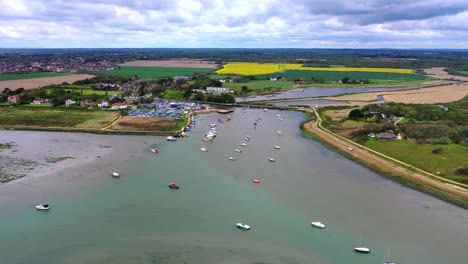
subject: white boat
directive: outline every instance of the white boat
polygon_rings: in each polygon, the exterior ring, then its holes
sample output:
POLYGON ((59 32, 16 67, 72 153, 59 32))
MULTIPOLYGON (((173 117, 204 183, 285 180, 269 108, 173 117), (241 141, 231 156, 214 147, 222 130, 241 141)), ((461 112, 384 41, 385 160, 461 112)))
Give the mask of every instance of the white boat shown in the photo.
POLYGON ((236 227, 243 230, 250 230, 251 227, 249 225, 241 223, 236 223, 236 227))
POLYGON ((235 152, 241 153, 242 151, 239 149, 235 149, 235 152))
POLYGON ((346 148, 350 151, 353 151, 353 148, 351 147, 346 148))
POLYGON ((279 114, 275 115, 278 117, 281 117, 281 115, 279 114))
POLYGON ((246 137, 245 136, 244 140, 249 141, 250 141, 250 138, 246 137))
POLYGON ((354 251, 359 253, 363 253, 367 254, 370 253, 370 249, 366 247, 357 247, 353 249, 355 250, 354 251))
POLYGON ((282 131, 277 131, 277 134, 282 134, 282 131))
POLYGON ((247 146, 247 143, 242 143, 241 146, 247 146))
POLYGON ((212 141, 214 138, 213 137, 209 137, 207 136, 203 138, 203 141, 212 141))
POLYGON ((265 112, 269 110, 266 108, 263 109, 264 113, 265 112))
POLYGON ((280 149, 280 146, 274 146, 274 149, 280 149))
POLYGON ((271 162, 275 162, 275 159, 270 157, 268 160, 271 162))
POLYGON ((38 210, 46 210, 44 211, 50 210, 50 206, 47 204, 40 204, 42 205, 37 205, 36 208, 38 210))
POLYGON ((117 178, 119 178, 120 177, 118 173, 117 172, 113 172, 112 175, 112 177, 117 178))
POLYGON ((311 224, 312 226, 320 229, 324 229, 325 227, 325 225, 323 223, 319 222, 312 222, 311 224))
POLYGON ((168 141, 175 141, 178 139, 172 136, 169 136, 165 139, 168 141))
POLYGON ((283 121, 285 119, 281 118, 278 118, 278 120, 283 121))
POLYGON ((235 161, 237 159, 233 157, 229 157, 228 159, 232 161, 235 161))
POLYGON ((207 149, 203 147, 199 149, 202 150, 200 151, 207 152, 207 149))

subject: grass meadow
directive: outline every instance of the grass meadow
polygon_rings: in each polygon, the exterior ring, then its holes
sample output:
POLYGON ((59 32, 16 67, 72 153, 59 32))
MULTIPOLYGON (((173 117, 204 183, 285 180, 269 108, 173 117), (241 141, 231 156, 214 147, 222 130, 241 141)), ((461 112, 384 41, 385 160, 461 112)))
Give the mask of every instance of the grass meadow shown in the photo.
POLYGON ((214 69, 204 68, 181 68, 159 67, 139 67, 125 66, 121 66, 120 69, 108 71, 103 71, 97 72, 102 74, 117 75, 122 76, 129 77, 137 75, 140 78, 153 78, 168 77, 193 75, 195 73, 212 72, 214 69))

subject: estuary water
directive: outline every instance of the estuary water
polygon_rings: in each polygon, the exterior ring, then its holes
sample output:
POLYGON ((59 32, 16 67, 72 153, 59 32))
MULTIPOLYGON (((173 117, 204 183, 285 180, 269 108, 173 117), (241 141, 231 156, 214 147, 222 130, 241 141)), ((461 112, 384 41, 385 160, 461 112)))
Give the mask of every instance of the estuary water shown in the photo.
MULTIPOLYGON (((468 215, 467 211, 394 183, 302 136, 299 125, 305 118, 301 113, 236 109, 228 123, 225 115, 212 114, 199 117, 190 137, 170 143, 159 137, 107 136, 76 134, 84 140, 99 141, 112 147, 112 152, 88 163, 66 168, 46 176, 20 180, 0 185, 0 263, 33 263, 44 264, 67 263, 279 263, 383 263, 388 250, 394 263, 465 263, 468 258, 468 215), (218 137, 212 142, 201 141, 210 123, 219 123, 218 137), (48 212, 34 211, 34 205, 42 201, 50 202, 52 209, 48 212), (368 246, 372 254, 364 255, 353 252, 353 247, 368 246), (236 222, 244 222, 253 228, 249 231, 235 229, 236 222), (310 221, 325 222, 326 228, 322 230, 311 227, 310 221), (173 180, 182 188, 171 191, 167 185, 173 180), (122 178, 114 180, 109 174, 117 170, 122 178), (156 155, 150 152, 151 147, 157 147, 160 152, 156 155), (253 178, 261 179, 261 184, 251 183, 253 178), (243 139, 247 134, 251 136, 250 142, 243 139), (237 161, 228 161, 229 156, 236 157, 237 161), (275 158, 277 162, 268 162, 269 157, 275 158), (280 150, 273 149, 273 145, 280 145, 280 150), (200 147, 207 147, 207 152, 200 151, 200 147), (284 136, 277 136, 279 129, 284 136), (237 147, 242 153, 233 152, 237 147), (284 121, 278 120, 278 113, 284 121), (240 146, 244 141, 249 145, 240 146)), ((47 147, 44 142, 37 141, 37 147, 47 147)), ((69 134, 53 133, 57 138, 69 134)))

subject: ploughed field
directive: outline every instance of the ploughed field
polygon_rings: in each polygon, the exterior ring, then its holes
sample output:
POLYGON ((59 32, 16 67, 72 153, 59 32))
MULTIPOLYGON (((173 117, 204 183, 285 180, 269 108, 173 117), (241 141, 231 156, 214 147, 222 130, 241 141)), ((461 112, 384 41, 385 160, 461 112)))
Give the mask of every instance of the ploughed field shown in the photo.
MULTIPOLYGON (((49 85, 56 84, 62 84, 63 82, 72 83, 76 81, 90 78, 94 77, 93 75, 83 74, 61 74, 60 76, 48 77, 44 77, 38 78, 40 77, 18 79, 10 80, 0 80, 0 92, 5 88, 15 89, 19 88, 32 89, 49 85)), ((23 78, 29 75, 27 74, 22 75, 23 78)))
POLYGON ((59 73, 45 72, 41 72, 39 73, 34 73, 14 74, 0 74, 0 81, 14 80, 27 79, 40 78, 49 77, 62 76, 66 75, 70 75, 70 73, 59 73))

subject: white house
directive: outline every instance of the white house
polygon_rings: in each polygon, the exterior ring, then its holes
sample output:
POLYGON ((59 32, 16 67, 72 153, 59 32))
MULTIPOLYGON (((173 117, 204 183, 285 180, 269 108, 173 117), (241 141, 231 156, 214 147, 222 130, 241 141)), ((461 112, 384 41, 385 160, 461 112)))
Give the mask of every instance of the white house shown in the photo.
POLYGON ((99 104, 98 102, 98 107, 100 108, 104 108, 109 106, 109 102, 105 100, 102 100, 99 104))
POLYGON ((217 87, 207 87, 206 90, 207 93, 223 94, 226 93, 233 93, 235 92, 227 88, 217 87))
POLYGON ((69 99, 65 101, 65 105, 68 107, 74 104, 76 104, 76 101, 72 100, 73 99, 69 99))
POLYGON ((126 109, 128 108, 128 104, 124 102, 120 103, 114 103, 111 108, 112 109, 126 109))

